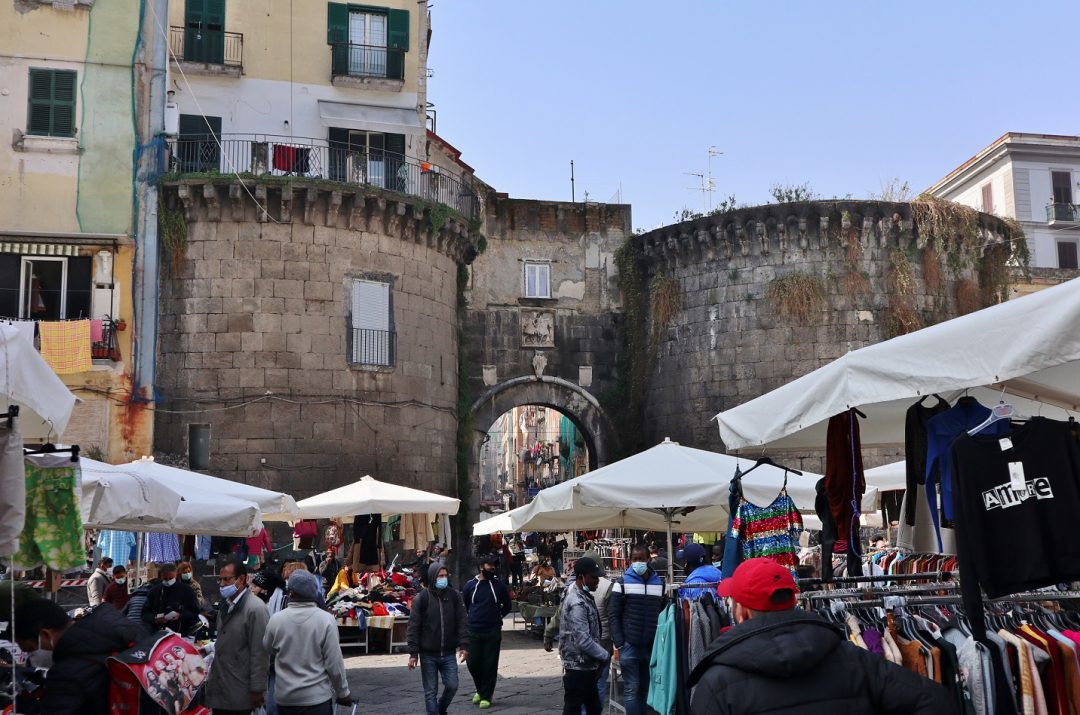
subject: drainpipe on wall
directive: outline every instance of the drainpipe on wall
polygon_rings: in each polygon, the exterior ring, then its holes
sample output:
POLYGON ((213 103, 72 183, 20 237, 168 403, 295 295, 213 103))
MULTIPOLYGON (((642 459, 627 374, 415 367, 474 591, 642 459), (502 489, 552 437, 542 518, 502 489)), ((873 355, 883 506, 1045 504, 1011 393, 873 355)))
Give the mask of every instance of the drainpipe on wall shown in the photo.
POLYGON ((136 112, 144 111, 147 119, 136 123, 140 130, 136 140, 141 149, 138 153, 136 191, 138 209, 134 285, 134 301, 136 310, 133 382, 133 400, 152 403, 155 398, 156 348, 159 286, 158 181, 162 149, 154 141, 163 136, 165 128, 166 76, 168 59, 167 38, 163 34, 161 25, 168 16, 168 0, 144 0, 140 58, 143 68, 136 67, 138 92, 146 98, 145 105, 136 100, 136 112))

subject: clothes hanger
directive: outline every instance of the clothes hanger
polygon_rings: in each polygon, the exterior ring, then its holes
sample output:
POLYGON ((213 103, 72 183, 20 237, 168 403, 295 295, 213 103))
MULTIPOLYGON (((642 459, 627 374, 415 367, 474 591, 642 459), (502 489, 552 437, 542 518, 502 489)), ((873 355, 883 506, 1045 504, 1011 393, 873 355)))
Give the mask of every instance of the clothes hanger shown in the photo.
POLYGON ((992 408, 991 413, 981 424, 968 431, 968 436, 974 436, 989 426, 997 422, 1004 420, 1023 420, 1028 418, 1019 414, 1013 405, 1001 401, 996 406, 992 408))
POLYGON ((739 475, 739 478, 744 477, 758 467, 764 465, 772 466, 785 471, 786 472, 790 472, 799 476, 803 476, 803 472, 799 470, 776 463, 774 460, 767 456, 763 456, 758 458, 752 466, 744 472, 739 475))

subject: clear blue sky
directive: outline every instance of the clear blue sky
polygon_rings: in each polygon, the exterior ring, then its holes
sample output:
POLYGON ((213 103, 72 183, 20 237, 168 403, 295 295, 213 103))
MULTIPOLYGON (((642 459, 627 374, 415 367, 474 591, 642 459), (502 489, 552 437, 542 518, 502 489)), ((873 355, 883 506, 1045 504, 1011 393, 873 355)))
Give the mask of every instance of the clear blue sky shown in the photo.
POLYGON ((439 134, 457 147, 481 179, 514 197, 570 200, 569 161, 575 160, 578 199, 609 201, 622 186, 623 201, 632 204, 635 228, 667 224, 683 206, 702 211, 703 193, 689 189, 700 181, 686 172, 705 172, 709 145, 725 153, 713 160, 714 202, 733 193, 741 203, 765 203, 772 185, 809 183, 819 195, 864 198, 893 176, 921 191, 1006 131, 1080 134, 1080 84, 1077 80, 1078 55, 1071 39, 1080 23, 1080 3, 1075 0, 1008 2, 997 0, 846 0, 665 2, 634 0, 433 0, 429 100, 436 104, 439 134))

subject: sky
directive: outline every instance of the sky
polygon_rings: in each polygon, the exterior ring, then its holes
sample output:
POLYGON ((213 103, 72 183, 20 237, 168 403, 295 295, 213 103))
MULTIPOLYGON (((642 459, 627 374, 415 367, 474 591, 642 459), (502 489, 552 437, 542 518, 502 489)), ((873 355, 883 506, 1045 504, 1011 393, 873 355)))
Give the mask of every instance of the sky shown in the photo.
POLYGON ((432 30, 428 100, 436 105, 438 134, 458 148, 481 180, 516 198, 571 200, 570 161, 574 161, 577 200, 632 203, 634 228, 650 229, 671 223, 683 207, 702 212, 709 200, 697 175, 706 173, 710 146, 723 153, 712 158, 712 207, 733 194, 741 205, 766 203, 772 186, 807 184, 820 196, 866 198, 896 177, 919 193, 1007 131, 1080 135, 1080 86, 1076 81, 1077 54, 1069 34, 1080 25, 1080 2, 973 0, 716 0, 689 2, 678 0, 431 0, 432 30))

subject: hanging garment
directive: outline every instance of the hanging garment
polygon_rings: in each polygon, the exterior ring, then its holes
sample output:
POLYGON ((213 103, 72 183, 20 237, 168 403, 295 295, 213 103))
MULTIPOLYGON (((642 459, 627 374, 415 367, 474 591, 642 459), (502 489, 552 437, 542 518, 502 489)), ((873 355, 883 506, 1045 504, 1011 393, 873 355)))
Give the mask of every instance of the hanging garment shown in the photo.
POLYGON ((778 496, 767 507, 760 507, 741 497, 729 536, 740 541, 743 558, 767 557, 788 569, 797 577, 799 539, 803 526, 801 515, 786 490, 786 471, 785 482, 778 496))
POLYGON ((41 355, 57 375, 77 373, 88 371, 92 368, 90 320, 76 320, 71 321, 43 322, 39 323, 41 338, 41 355))
MULTIPOLYGON (((849 557, 861 559, 859 532, 859 508, 865 489, 865 483, 857 411, 851 409, 831 418, 828 423, 826 452, 825 489, 833 519, 837 529, 837 551, 841 540, 845 541, 845 550, 849 557)), ((849 559, 849 576, 860 576, 862 572, 852 573, 854 564, 849 559)))
POLYGON ((211 558, 212 537, 197 535, 195 543, 195 559, 201 561, 207 561, 211 558))
POLYGON ((132 532, 109 530, 102 530, 99 535, 98 542, 102 557, 107 557, 113 560, 113 564, 125 566, 128 564, 131 552, 136 543, 136 535, 132 532))
POLYGON ((103 342, 104 338, 103 320, 99 319, 92 319, 90 329, 91 341, 94 343, 98 343, 103 342))
MULTIPOLYGON (((928 443, 928 423, 931 418, 949 409, 948 403, 934 394, 935 405, 924 405, 925 397, 908 408, 905 418, 906 491, 909 495, 918 491, 918 487, 925 484, 928 443)), ((916 502, 910 499, 905 507, 902 523, 912 527, 916 524, 916 502)))
POLYGON ((174 563, 180 560, 180 550, 177 536, 172 534, 148 533, 144 535, 143 550, 143 560, 149 563, 174 563))
MULTIPOLYGON (((723 578, 730 578, 743 559, 741 544, 738 539, 727 538, 724 542, 724 550, 722 572, 723 578)), ((728 506, 729 510, 729 520, 725 534, 732 534, 735 520, 740 500, 739 480, 741 476, 741 471, 736 465, 736 473, 729 486, 728 506)))
POLYGON ((441 515, 440 541, 443 545, 445 549, 452 549, 452 534, 450 524, 450 517, 446 514, 441 515))
POLYGON ((404 550, 425 550, 435 539, 431 524, 434 518, 432 514, 402 514, 400 524, 401 538, 404 542, 404 550))
POLYGON ((901 519, 897 532, 897 546, 906 550, 918 552, 939 552, 945 554, 956 554, 956 540, 955 529, 940 527, 941 542, 939 546, 937 533, 935 530, 927 495, 925 489, 919 489, 905 491, 901 510, 906 513, 914 504, 915 514, 914 525, 909 525, 905 519, 901 519))
POLYGON ((650 664, 650 680, 647 704, 661 715, 670 715, 674 706, 678 685, 675 610, 678 604, 668 604, 660 614, 654 639, 650 664))
MULTIPOLYGON (((954 407, 933 417, 928 421, 927 432, 928 443, 925 486, 935 530, 938 534, 938 551, 944 547, 940 530, 942 526, 952 527, 954 518, 954 468, 951 447, 956 439, 984 422, 992 411, 970 397, 962 397, 954 407), (939 483, 941 492, 939 509, 938 492, 939 483)), ((999 421, 988 426, 979 433, 985 436, 1003 434, 1009 430, 1008 421, 999 421)))
POLYGON ((1080 509, 1080 446, 1072 436, 1068 423, 1037 417, 1009 432, 1006 438, 980 435, 959 437, 954 444, 958 555, 961 565, 961 588, 974 636, 980 641, 985 630, 979 586, 990 598, 1080 579, 1080 554, 1074 524, 1080 509))
POLYGON ((9 556, 17 551, 19 541, 19 535, 23 531, 26 513, 26 479, 22 437, 19 430, 19 418, 13 418, 11 429, 6 428, 6 421, 0 422, 0 556, 9 556))
POLYGON ((71 570, 85 565, 82 524, 76 493, 79 477, 78 462, 72 462, 69 454, 44 454, 25 457, 26 491, 24 527, 20 535, 18 552, 13 558, 13 563, 20 568, 32 568, 43 564, 54 571, 71 570))
POLYGON ((27 320, 17 320, 15 321, 3 321, 4 325, 16 328, 21 336, 27 339, 31 345, 35 345, 35 334, 36 322, 27 320))
POLYGON ((358 566, 375 566, 379 564, 379 535, 382 522, 380 514, 355 515, 353 526, 354 545, 353 550, 354 570, 363 570, 358 566))
POLYGON ((295 174, 306 174, 309 170, 309 149, 305 147, 298 147, 283 145, 275 145, 273 153, 273 169, 295 174))

